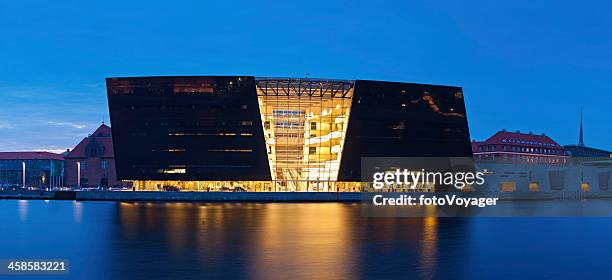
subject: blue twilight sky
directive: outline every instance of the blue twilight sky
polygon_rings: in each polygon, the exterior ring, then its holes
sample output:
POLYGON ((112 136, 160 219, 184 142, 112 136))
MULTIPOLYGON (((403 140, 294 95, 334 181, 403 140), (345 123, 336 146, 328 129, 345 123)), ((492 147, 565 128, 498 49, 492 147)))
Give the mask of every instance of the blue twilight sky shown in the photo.
POLYGON ((312 77, 385 80, 454 85, 464 87, 472 138, 482 140, 502 128, 548 134, 561 144, 577 143, 580 107, 584 108, 585 143, 591 146, 612 150, 612 4, 607 1, 422 1, 188 1, 60 1, 0 0, 0 151, 23 150, 62 150, 73 147, 102 121, 109 123, 104 78, 112 76, 170 75, 219 75, 302 76, 307 72, 312 77))

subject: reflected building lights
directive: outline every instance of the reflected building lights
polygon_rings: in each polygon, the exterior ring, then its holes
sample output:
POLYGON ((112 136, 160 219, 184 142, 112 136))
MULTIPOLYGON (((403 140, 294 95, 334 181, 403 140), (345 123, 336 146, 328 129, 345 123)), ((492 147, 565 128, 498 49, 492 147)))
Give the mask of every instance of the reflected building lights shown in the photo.
POLYGON ((27 220, 28 212, 28 201, 26 200, 19 200, 18 203, 18 210, 20 221, 24 222, 25 221, 27 220))
POLYGON ((136 225, 139 221, 138 209, 139 207, 137 204, 131 203, 122 202, 118 204, 119 210, 119 218, 122 229, 123 234, 123 238, 130 240, 134 240, 138 238, 137 230, 136 225))
MULTIPOLYGON (((410 219, 369 219, 361 216, 359 204, 317 203, 286 204, 280 203, 204 204, 192 203, 119 203, 120 237, 129 242, 137 241, 141 244, 163 244, 154 249, 155 257, 168 256, 167 260, 156 261, 173 263, 180 259, 181 265, 193 266, 194 271, 214 272, 219 274, 207 275, 213 278, 246 276, 257 279, 279 278, 284 279, 351 279, 363 277, 360 265, 368 263, 382 269, 392 263, 400 263, 408 270, 416 270, 417 276, 428 279, 438 275, 440 267, 438 260, 440 243, 439 236, 441 229, 432 209, 426 209, 427 217, 410 219), (221 272, 218 267, 223 264, 235 267, 237 271, 221 272), (391 258, 382 257, 381 252, 391 258)), ((141 252, 150 248, 120 247, 128 252, 141 252)))
MULTIPOLYGON (((421 243, 421 248, 420 253, 419 264, 420 270, 426 273, 430 273, 436 270, 436 266, 438 262, 437 258, 438 242, 438 217, 435 216, 435 207, 429 207, 426 210, 427 214, 423 219, 423 237, 421 243)), ((433 275, 428 275, 424 278, 429 278, 433 277, 433 275)))
POLYGON ((351 244, 351 232, 350 212, 342 208, 351 206, 335 204, 294 204, 290 207, 280 204, 266 204, 263 208, 263 218, 260 230, 254 238, 253 258, 250 266, 252 275, 257 279, 281 278, 286 279, 315 279, 321 277, 328 279, 356 279, 355 271, 352 265, 357 257, 356 249, 351 244))
POLYGON ((80 223, 82 219, 83 211, 83 207, 82 203, 77 201, 73 201, 73 214, 74 220, 76 223, 80 223))

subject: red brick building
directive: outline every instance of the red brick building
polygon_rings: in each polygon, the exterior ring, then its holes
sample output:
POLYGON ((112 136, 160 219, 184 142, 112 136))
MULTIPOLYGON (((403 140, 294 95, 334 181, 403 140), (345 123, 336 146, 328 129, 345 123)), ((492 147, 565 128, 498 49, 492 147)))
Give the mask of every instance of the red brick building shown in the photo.
POLYGON ((564 148, 545 134, 537 135, 532 133, 510 132, 503 130, 498 132, 484 141, 479 142, 475 141, 472 142, 472 150, 476 161, 497 161, 513 163, 555 164, 566 164, 569 160, 569 154, 564 148))
POLYGON ((115 166, 111 128, 103 123, 89 136, 85 138, 71 151, 65 156, 65 185, 69 187, 75 187, 79 185, 82 187, 101 187, 120 186, 122 182, 117 180, 115 166))

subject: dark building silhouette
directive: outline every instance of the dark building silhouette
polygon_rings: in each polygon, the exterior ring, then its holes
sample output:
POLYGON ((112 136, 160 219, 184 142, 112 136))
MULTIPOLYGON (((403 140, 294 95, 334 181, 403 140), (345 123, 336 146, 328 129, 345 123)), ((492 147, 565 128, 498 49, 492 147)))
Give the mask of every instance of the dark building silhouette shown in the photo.
POLYGON ((65 155, 65 185, 68 187, 77 187, 80 183, 80 187, 102 187, 102 188, 122 185, 121 181, 117 180, 115 166, 111 128, 103 123, 89 136, 81 140, 76 147, 65 155))
POLYGON ((133 180, 137 189, 161 189, 171 187, 200 190, 301 191, 357 191, 361 180, 361 157, 472 157, 470 138, 461 87, 358 80, 354 81, 345 80, 276 78, 258 78, 251 76, 188 76, 173 77, 107 78, 107 87, 118 180, 133 180))
POLYGON ((565 145, 564 147, 569 153, 572 157, 584 157, 607 158, 612 158, 612 152, 600 149, 594 148, 589 147, 581 145, 565 145))
POLYGON ((357 80, 355 84, 355 93, 352 103, 344 151, 338 180, 345 181, 361 181, 361 158, 366 157, 472 157, 469 139, 470 139, 466 116, 462 89, 457 87, 391 82, 369 81, 357 80))

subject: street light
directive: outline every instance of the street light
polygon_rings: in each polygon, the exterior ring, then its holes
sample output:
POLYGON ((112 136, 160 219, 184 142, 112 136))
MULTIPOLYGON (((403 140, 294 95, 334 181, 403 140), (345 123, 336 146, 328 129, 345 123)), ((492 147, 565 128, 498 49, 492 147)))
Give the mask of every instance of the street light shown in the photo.
POLYGON ((81 166, 80 162, 77 162, 77 188, 80 188, 80 181, 81 173, 80 175, 81 171, 81 166))
POLYGON ((22 187, 25 188, 26 188, 26 165, 25 161, 22 161, 22 187))

